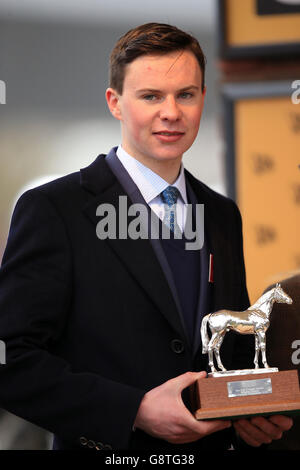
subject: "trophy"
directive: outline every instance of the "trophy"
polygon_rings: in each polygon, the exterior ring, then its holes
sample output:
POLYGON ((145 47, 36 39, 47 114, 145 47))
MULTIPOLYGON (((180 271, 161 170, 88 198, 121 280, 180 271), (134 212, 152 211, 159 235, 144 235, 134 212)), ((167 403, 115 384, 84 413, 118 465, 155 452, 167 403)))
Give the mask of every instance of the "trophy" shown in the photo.
POLYGON ((209 365, 211 371, 206 378, 197 380, 194 391, 196 402, 196 410, 193 415, 199 420, 205 419, 236 418, 258 415, 285 414, 292 414, 300 409, 300 396, 298 370, 278 371, 278 368, 269 367, 266 357, 266 344, 265 335, 270 323, 269 318, 274 302, 291 304, 292 300, 283 290, 279 283, 261 296, 258 301, 246 310, 241 312, 222 310, 207 315, 203 318, 201 326, 202 352, 208 353, 209 365), (255 353, 253 369, 235 370, 227 371, 223 365, 220 356, 220 350, 225 334, 229 329, 241 334, 255 334, 255 353), (259 353, 261 353, 262 362, 264 367, 259 368, 259 353), (217 370, 214 363, 214 355, 219 370, 217 370), (211 332, 211 337, 208 336, 208 326, 211 332))

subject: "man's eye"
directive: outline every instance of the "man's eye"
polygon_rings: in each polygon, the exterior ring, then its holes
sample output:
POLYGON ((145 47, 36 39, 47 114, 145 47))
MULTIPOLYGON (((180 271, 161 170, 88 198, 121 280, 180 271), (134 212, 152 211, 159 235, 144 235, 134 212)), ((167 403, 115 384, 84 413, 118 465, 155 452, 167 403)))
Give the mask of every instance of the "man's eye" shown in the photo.
POLYGON ((193 94, 190 92, 184 92, 179 95, 181 97, 179 98, 188 99, 193 97, 193 94))
POLYGON ((158 96, 151 94, 147 94, 149 95, 144 95, 143 98, 144 100, 149 101, 154 101, 157 97, 158 96))

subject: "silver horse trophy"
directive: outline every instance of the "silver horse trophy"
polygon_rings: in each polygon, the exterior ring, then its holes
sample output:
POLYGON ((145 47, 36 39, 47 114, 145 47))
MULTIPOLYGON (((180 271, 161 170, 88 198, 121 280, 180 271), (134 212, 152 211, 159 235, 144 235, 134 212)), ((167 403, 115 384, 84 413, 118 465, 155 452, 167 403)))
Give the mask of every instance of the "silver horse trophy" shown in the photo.
MULTIPOLYGON (((209 365, 211 369, 211 375, 226 375, 226 370, 221 361, 220 356, 220 350, 225 334, 230 330, 243 334, 255 334, 255 355, 254 359, 255 369, 251 370, 247 370, 247 374, 251 371, 256 372, 259 368, 259 352, 261 352, 264 369, 269 368, 266 357, 266 332, 270 324, 269 318, 273 307, 274 302, 291 304, 292 300, 283 290, 278 282, 276 286, 268 291, 259 298, 256 303, 251 306, 246 310, 241 312, 236 311, 222 310, 207 315, 203 318, 201 326, 202 352, 208 353, 209 359, 209 365), (217 371, 214 365, 214 353, 218 366, 222 371, 217 371), (212 336, 209 338, 207 331, 207 325, 209 326, 212 336)), ((231 371, 238 375, 243 373, 243 371, 231 371)), ((273 367, 272 371, 279 371, 273 367)))

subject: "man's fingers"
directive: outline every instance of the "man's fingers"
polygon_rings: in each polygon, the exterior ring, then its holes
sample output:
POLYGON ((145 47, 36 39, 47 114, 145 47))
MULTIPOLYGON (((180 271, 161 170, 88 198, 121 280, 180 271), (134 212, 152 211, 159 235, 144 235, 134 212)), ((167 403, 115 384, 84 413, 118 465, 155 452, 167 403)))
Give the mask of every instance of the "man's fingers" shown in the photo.
POLYGON ((221 431, 231 426, 231 422, 229 421, 218 420, 206 422, 207 421, 197 421, 193 418, 194 422, 189 426, 183 429, 181 433, 179 433, 174 439, 174 436, 171 437, 173 443, 183 443, 192 442, 200 439, 210 434, 212 434, 218 431, 221 431))
POLYGON ((277 426, 279 426, 284 432, 290 430, 293 425, 293 419, 287 416, 281 415, 274 415, 270 417, 269 420, 277 426))
POLYGON ((232 425, 231 421, 225 420, 213 420, 209 421, 198 421, 198 424, 200 428, 202 433, 204 433, 204 435, 208 435, 228 428, 232 425))
POLYGON ((261 444, 261 442, 260 442, 254 438, 251 434, 249 435, 248 431, 244 428, 242 423, 239 421, 240 422, 235 422, 234 425, 235 430, 237 431, 242 440, 243 440, 250 445, 254 447, 259 447, 261 444))
POLYGON ((236 430, 237 430, 242 438, 251 445, 255 445, 249 441, 253 441, 257 445, 264 444, 268 444, 272 442, 272 438, 250 421, 246 419, 243 419, 238 421, 235 425, 236 430), (248 437, 244 439, 244 436, 248 437))
POLYGON ((266 444, 271 443, 271 439, 266 436, 266 435, 247 420, 242 419, 234 423, 234 427, 242 439, 247 443, 252 446, 257 447, 264 443, 266 444))
POLYGON ((178 386, 177 390, 180 391, 184 389, 193 384, 196 380, 205 378, 207 374, 204 370, 200 372, 187 372, 181 375, 169 380, 167 383, 172 386, 175 384, 178 386))
POLYGON ((269 439, 274 440, 281 439, 283 432, 283 430, 276 425, 274 424, 270 421, 269 420, 262 417, 255 417, 251 419, 251 424, 252 424, 264 433, 269 439))
POLYGON ((273 420, 262 417, 254 417, 249 420, 245 419, 240 420, 234 423, 234 427, 243 439, 249 444, 254 446, 258 446, 262 444, 269 444, 273 440, 281 439, 285 426, 288 430, 291 423, 289 419, 285 420, 286 419, 281 420, 281 417, 277 417, 276 419, 272 418, 273 420))
POLYGON ((249 444, 254 446, 258 446, 262 444, 268 444, 275 440, 281 439, 283 432, 289 430, 293 423, 292 419, 288 417, 280 415, 276 415, 269 418, 259 417, 254 417, 249 420, 246 419, 235 422, 234 426, 237 431, 242 439, 243 439, 249 444))
POLYGON ((176 426, 176 431, 173 436, 171 436, 172 441, 178 443, 191 442, 218 431, 221 431, 231 426, 231 422, 226 420, 226 421, 221 420, 205 421, 201 420, 197 421, 187 409, 187 413, 184 417, 182 414, 182 419, 179 419, 176 426))

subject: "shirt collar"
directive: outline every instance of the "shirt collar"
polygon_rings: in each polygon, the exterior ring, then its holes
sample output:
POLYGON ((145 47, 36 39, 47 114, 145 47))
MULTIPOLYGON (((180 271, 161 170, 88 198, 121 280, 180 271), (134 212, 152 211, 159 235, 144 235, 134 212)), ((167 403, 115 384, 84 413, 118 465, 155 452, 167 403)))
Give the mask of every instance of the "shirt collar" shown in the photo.
MULTIPOLYGON (((169 183, 162 178, 157 174, 130 155, 119 144, 116 154, 119 159, 140 191, 147 204, 150 202, 169 186, 169 183)), ((172 185, 178 189, 184 202, 187 203, 186 182, 185 183, 184 167, 182 163, 181 165, 180 172, 177 179, 172 185)))

